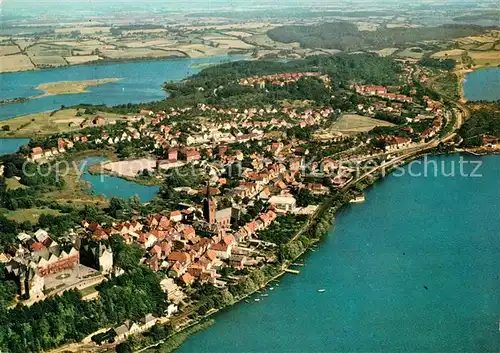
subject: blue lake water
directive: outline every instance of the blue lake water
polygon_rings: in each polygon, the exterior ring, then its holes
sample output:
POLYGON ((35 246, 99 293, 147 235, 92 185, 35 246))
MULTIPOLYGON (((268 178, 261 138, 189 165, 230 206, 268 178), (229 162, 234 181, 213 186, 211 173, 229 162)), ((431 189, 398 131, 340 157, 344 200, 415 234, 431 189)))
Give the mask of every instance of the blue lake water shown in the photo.
POLYGON ((15 138, 17 139, 0 139, 0 155, 9 154, 17 152, 21 146, 27 144, 29 141, 29 139, 19 139, 15 138))
POLYGON ((103 174, 95 175, 88 173, 87 169, 92 165, 106 161, 108 159, 104 157, 89 157, 80 162, 80 168, 82 168, 84 172, 81 179, 89 183, 91 187, 91 192, 97 195, 102 195, 109 199, 113 197, 118 197, 123 199, 127 199, 133 196, 137 195, 142 202, 150 202, 156 195, 161 187, 157 186, 148 186, 137 184, 137 183, 120 178, 103 174))
MULTIPOLYGON (((215 316, 216 324, 188 339, 178 352, 433 352, 500 352, 500 346, 500 230, 500 156, 463 157, 467 160, 481 160, 483 164, 479 171, 483 176, 479 178, 461 177, 398 177, 391 175, 368 190, 365 203, 347 206, 338 214, 335 227, 323 240, 315 252, 309 252, 299 275, 287 275, 259 302, 241 303, 215 316), (327 289, 323 294, 317 291, 321 288, 327 289)), ((448 173, 453 162, 458 173, 460 155, 431 157, 433 161, 446 163, 448 173)), ((424 166, 414 165, 413 172, 423 172, 424 166)), ((470 164, 464 168, 468 174, 473 170, 470 164)))
POLYGON ((181 59, 112 63, 100 65, 92 65, 72 66, 54 69, 0 74, 0 100, 22 97, 29 97, 41 94, 36 88, 39 84, 62 81, 77 81, 110 78, 121 78, 121 81, 98 86, 90 87, 88 93, 50 96, 25 102, 0 106, 0 121, 22 115, 59 109, 61 105, 70 106, 80 104, 104 104, 110 106, 129 103, 139 103, 164 99, 166 95, 162 88, 163 83, 167 81, 179 81, 200 71, 196 66, 200 64, 217 63, 222 61, 243 59, 242 55, 228 57, 211 57, 195 59, 181 59))
POLYGON ((493 101, 500 100, 500 68, 481 69, 467 74, 463 86, 465 98, 469 101, 475 101, 480 100, 493 101))

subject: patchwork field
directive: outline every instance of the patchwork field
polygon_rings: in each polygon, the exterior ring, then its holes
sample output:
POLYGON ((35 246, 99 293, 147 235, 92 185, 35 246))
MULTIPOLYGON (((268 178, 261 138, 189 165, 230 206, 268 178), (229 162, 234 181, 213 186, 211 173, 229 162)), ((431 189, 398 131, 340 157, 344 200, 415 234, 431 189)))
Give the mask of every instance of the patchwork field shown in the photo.
POLYGON ((217 48, 202 44, 187 44, 185 45, 179 45, 171 49, 176 49, 181 51, 185 53, 190 57, 196 58, 206 56, 222 56, 227 54, 227 50, 221 48, 217 48))
POLYGON ((4 210, 4 214, 7 219, 21 223, 27 221, 33 224, 36 224, 41 215, 53 215, 55 216, 60 215, 60 211, 50 209, 34 208, 29 209, 21 209, 13 211, 4 210))
POLYGON ((212 41, 220 45, 219 46, 219 47, 227 49, 252 49, 255 47, 238 39, 216 39, 212 41))
POLYGON ((101 59, 98 55, 79 55, 77 56, 65 57, 65 60, 70 64, 81 64, 89 62, 97 61, 101 59))
POLYGON ((398 57, 407 58, 420 59, 423 57, 424 53, 424 52, 421 48, 417 47, 413 47, 411 48, 407 48, 401 51, 396 54, 398 57))
POLYGON ((252 45, 266 47, 270 49, 276 49, 291 50, 300 48, 300 43, 289 43, 289 44, 277 42, 273 40, 266 34, 259 34, 244 38, 246 42, 252 44, 252 45))
POLYGON ((473 60, 476 65, 483 66, 496 66, 500 65, 500 54, 496 51, 487 51, 483 52, 477 51, 469 51, 469 55, 473 60))
POLYGON ((19 47, 16 45, 1 45, 0 48, 0 56, 10 55, 20 53, 19 47))
POLYGON ((180 51, 174 50, 157 50, 146 48, 125 49, 111 50, 105 50, 101 52, 101 56, 111 59, 122 59, 145 58, 154 58, 177 57, 185 57, 186 55, 180 51))
POLYGON ((122 35, 127 36, 138 34, 164 34, 168 33, 168 30, 166 29, 156 28, 158 29, 146 29, 130 30, 124 31, 123 30, 122 35))
POLYGON ((345 114, 338 120, 333 124, 332 129, 334 131, 350 134, 354 133, 367 132, 378 126, 394 126, 394 124, 388 122, 354 114, 345 114))
POLYGON ((82 34, 88 34, 105 33, 109 33, 111 27, 108 26, 104 27, 105 26, 99 27, 89 27, 91 26, 86 27, 78 26, 75 27, 71 26, 73 27, 63 28, 59 28, 55 30, 56 33, 61 34, 69 34, 76 31, 80 32, 82 34))
POLYGON ((397 51, 398 51, 398 48, 385 48, 378 51, 378 54, 383 57, 392 55, 393 54, 397 51))
POLYGON ((31 61, 37 66, 40 67, 56 67, 68 65, 66 61, 63 57, 59 56, 33 56, 35 57, 31 57, 31 61))
POLYGON ((231 36, 240 37, 249 37, 253 35, 252 33, 240 31, 227 31, 223 33, 231 36))
POLYGON ((475 50, 482 50, 486 51, 489 50, 493 50, 495 46, 495 43, 493 42, 489 43, 486 43, 475 48, 475 50))
MULTIPOLYGON (((78 117, 76 109, 66 109, 58 111, 53 114, 49 112, 40 113, 23 116, 11 119, 7 121, 0 122, 0 126, 8 125, 10 128, 10 132, 2 131, 0 129, 0 137, 28 137, 32 138, 36 136, 49 135, 61 132, 74 131, 80 128, 79 123, 84 119, 95 115, 78 117)), ((107 120, 118 120, 122 119, 122 116, 114 114, 99 112, 95 113, 102 116, 107 120)))
POLYGON ((116 43, 131 48, 141 48, 159 46, 171 46, 176 44, 176 42, 172 40, 160 39, 155 39, 157 40, 143 41, 121 42, 116 43))
POLYGON ((35 41, 30 39, 21 39, 14 41, 14 43, 19 46, 22 50, 27 49, 25 48, 35 43, 35 41))
POLYGON ((42 43, 44 44, 38 44, 31 46, 27 49, 27 52, 30 57, 43 56, 61 56, 59 57, 71 56, 71 47, 64 45, 60 45, 48 44, 42 43))
POLYGON ((433 58, 460 58, 465 51, 466 50, 460 49, 451 49, 453 50, 449 50, 437 52, 433 54, 432 55, 433 58))
POLYGON ((9 72, 20 71, 31 70, 35 68, 35 67, 30 60, 26 55, 18 54, 13 55, 5 56, 0 56, 0 72, 9 72))

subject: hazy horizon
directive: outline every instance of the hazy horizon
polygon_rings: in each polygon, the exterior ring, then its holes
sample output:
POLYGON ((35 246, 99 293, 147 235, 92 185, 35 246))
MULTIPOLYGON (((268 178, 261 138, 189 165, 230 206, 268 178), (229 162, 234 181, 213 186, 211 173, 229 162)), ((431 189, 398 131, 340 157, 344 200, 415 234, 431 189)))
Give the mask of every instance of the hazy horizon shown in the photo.
MULTIPOLYGON (((484 6, 485 1, 471 0, 455 0, 443 1, 419 0, 317 0, 313 3, 308 0, 199 0, 190 1, 168 0, 147 0, 143 1, 133 0, 63 0, 0 0, 0 6, 3 12, 10 12, 14 10, 23 10, 23 12, 28 12, 35 9, 39 10, 44 8, 48 11, 52 9, 58 9, 72 7, 76 9, 91 10, 105 9, 107 7, 115 7, 118 5, 125 7, 139 7, 143 8, 149 6, 156 8, 179 10, 190 12, 219 8, 227 8, 236 11, 247 8, 268 8, 311 7, 340 7, 348 10, 353 4, 364 4, 368 6, 374 6, 388 4, 420 6, 418 5, 441 6, 456 4, 484 6)), ((359 10, 363 10, 366 8, 352 7, 352 11, 359 10)))

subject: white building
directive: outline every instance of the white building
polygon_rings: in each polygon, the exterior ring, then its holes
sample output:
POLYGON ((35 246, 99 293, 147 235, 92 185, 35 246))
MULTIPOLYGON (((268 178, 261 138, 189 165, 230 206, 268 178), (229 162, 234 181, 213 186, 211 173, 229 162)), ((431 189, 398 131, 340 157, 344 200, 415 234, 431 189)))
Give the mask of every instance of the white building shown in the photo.
POLYGON ((276 208, 277 211, 288 212, 293 212, 296 207, 296 200, 294 197, 290 196, 273 196, 269 199, 268 203, 276 208))

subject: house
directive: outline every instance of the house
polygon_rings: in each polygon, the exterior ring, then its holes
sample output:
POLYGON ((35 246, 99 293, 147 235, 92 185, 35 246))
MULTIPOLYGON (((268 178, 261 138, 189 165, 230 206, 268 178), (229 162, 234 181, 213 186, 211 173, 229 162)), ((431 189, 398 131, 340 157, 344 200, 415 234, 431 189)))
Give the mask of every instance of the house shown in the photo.
POLYGON ((169 148, 168 151, 168 160, 171 161, 177 161, 178 157, 178 150, 175 148, 169 148))
POLYGON ((154 114, 155 113, 151 110, 149 110, 141 109, 139 113, 140 115, 149 116, 153 116, 154 114))
POLYGON ((36 147, 32 149, 31 155, 31 159, 34 161, 41 159, 43 156, 43 149, 40 147, 36 147))
POLYGON ((128 336, 141 332, 141 328, 135 323, 133 323, 129 320, 126 320, 124 324, 120 326, 113 329, 113 333, 115 334, 115 340, 117 341, 121 341, 125 340, 128 336))
POLYGON ((201 156, 199 151, 194 149, 183 149, 181 152, 182 157, 188 162, 199 160, 201 159, 201 156))
POLYGON ((170 262, 178 262, 182 264, 189 264, 191 261, 189 254, 188 254, 185 252, 177 251, 173 251, 168 255, 167 260, 170 262))
POLYGON ((172 211, 170 214, 170 220, 174 222, 181 222, 183 217, 181 212, 179 211, 172 211))
POLYGON ((97 116, 92 120, 92 124, 95 126, 101 126, 105 125, 105 118, 101 116, 97 116))
POLYGON ((158 319, 151 314, 147 314, 145 317, 140 320, 141 326, 140 325, 141 331, 146 331, 150 329, 155 325, 158 320, 158 319))
POLYGON ((193 283, 195 279, 191 274, 187 273, 184 273, 180 278, 181 281, 184 285, 189 286, 193 283))
POLYGON ((244 268, 247 260, 246 256, 242 255, 231 255, 230 259, 229 257, 229 262, 230 266, 240 270, 244 268))
POLYGON ((272 196, 268 201, 269 204, 275 207, 276 211, 281 212, 293 212, 293 211, 296 207, 296 200, 294 197, 290 196, 272 196))
POLYGON ((306 189, 307 189, 316 195, 323 195, 329 192, 328 188, 318 183, 310 183, 306 185, 306 189))
POLYGON ((231 252, 232 248, 235 243, 235 239, 233 236, 229 235, 229 236, 224 237, 220 242, 212 246, 210 250, 215 251, 216 255, 220 258, 227 259, 231 256, 231 252))
POLYGON ((152 247, 155 243, 157 240, 157 238, 152 234, 148 234, 142 233, 137 240, 138 243, 142 244, 142 247, 146 249, 152 247))
POLYGON ((65 151, 65 141, 62 139, 58 139, 57 142, 57 148, 59 153, 64 153, 65 151))

